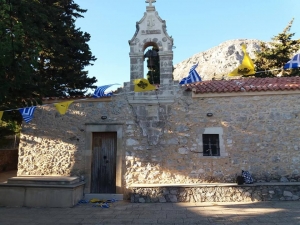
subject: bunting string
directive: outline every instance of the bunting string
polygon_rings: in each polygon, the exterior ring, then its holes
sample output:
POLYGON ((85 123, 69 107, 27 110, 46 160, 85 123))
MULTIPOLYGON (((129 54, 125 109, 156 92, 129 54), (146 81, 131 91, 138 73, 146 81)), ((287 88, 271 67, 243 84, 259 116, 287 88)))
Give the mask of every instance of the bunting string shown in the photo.
MULTIPOLYGON (((131 92, 122 93, 118 94, 112 93, 114 94, 108 93, 108 95, 104 97, 111 97, 115 96, 124 95, 132 93, 135 93, 135 91, 131 91, 131 92)), ((284 69, 280 68, 278 69, 267 70, 261 71, 256 71, 256 73, 261 73, 275 71, 282 70, 284 69)), ((1 110, 0 112, 14 111, 18 111, 24 108, 17 108, 13 109, 1 110)), ((77 102, 80 101, 85 101, 88 99, 86 98, 81 98, 83 99, 79 99, 73 100, 77 102)), ((37 107, 44 106, 46 106, 51 105, 56 103, 49 103, 51 104, 47 104, 37 105, 37 107)), ((179 85, 172 85, 177 87, 179 85)))
POLYGON ((273 69, 271 70, 258 71, 255 73, 261 73, 275 71, 282 70, 284 69, 273 69))
MULTIPOLYGON (((138 118, 133 106, 129 103, 128 98, 128 94, 130 93, 155 90, 155 93, 159 108, 162 109, 156 89, 154 85, 149 83, 148 79, 138 79, 134 81, 134 91, 128 92, 124 89, 126 93, 117 94, 113 94, 113 92, 105 93, 106 89, 114 85, 120 85, 118 84, 113 84, 101 86, 96 89, 93 95, 96 98, 116 96, 126 94, 126 99, 128 103, 131 107, 133 112, 135 113, 136 119, 138 118)), ((236 69, 229 74, 239 75, 240 70, 243 70, 240 72, 247 72, 247 75, 251 75, 268 72, 289 69, 295 69, 300 68, 300 54, 296 54, 292 59, 285 64, 283 68, 274 69, 261 71, 255 71, 253 64, 251 60, 248 56, 246 52, 246 48, 243 44, 242 49, 246 58, 247 56, 246 61, 244 57, 242 64, 236 69)), ((0 122, 4 112, 13 111, 19 111, 22 115, 25 122, 31 122, 33 114, 37 106, 28 107, 13 109, 4 110, 0 111, 0 122)), ((188 77, 183 79, 184 81, 180 82, 179 85, 197 82, 201 82, 201 78, 194 69, 199 65, 197 64, 192 66, 189 73, 188 77), (192 79, 190 78, 192 75, 196 77, 192 79)), ((73 99, 68 101, 60 102, 61 103, 44 104, 39 106, 45 106, 54 104, 58 112, 62 115, 64 115, 68 109, 69 105, 73 103, 73 99)), ((81 99, 76 99, 76 102, 88 100, 86 97, 81 99)), ((165 127, 163 127, 161 132, 164 132, 165 127)), ((178 86, 177 84, 173 86, 178 86)), ((164 126, 166 123, 164 121, 164 126)), ((164 113, 167 114, 167 112, 164 113)))

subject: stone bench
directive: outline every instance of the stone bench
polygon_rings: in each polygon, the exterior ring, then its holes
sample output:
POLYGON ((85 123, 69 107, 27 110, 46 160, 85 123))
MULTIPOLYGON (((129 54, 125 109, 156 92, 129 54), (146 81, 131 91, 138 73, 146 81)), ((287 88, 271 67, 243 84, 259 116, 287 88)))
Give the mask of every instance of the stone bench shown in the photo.
POLYGON ((300 199, 300 182, 266 182, 262 183, 258 183, 238 185, 235 183, 210 183, 188 184, 133 184, 129 186, 131 203, 156 203, 173 202, 171 203, 180 202, 244 202, 267 201, 289 201, 287 200, 296 201, 300 199))
POLYGON ((0 183, 0 206, 20 207, 24 206, 29 207, 71 207, 78 203, 78 201, 83 198, 84 182, 80 181, 78 177, 56 176, 22 176, 18 177, 13 177, 8 179, 6 183, 0 183))

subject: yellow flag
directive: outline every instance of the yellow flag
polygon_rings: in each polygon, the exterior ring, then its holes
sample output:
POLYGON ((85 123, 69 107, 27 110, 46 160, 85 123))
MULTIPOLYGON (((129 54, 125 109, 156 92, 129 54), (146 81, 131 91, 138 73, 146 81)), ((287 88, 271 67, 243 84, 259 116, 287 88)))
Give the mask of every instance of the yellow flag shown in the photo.
POLYGON ((156 88, 156 87, 150 84, 148 80, 143 78, 144 79, 138 79, 134 80, 134 92, 141 92, 155 90, 156 88))
POLYGON ((68 109, 69 105, 74 102, 72 101, 65 101, 67 102, 56 103, 54 104, 58 112, 62 115, 64 115, 68 109))
POLYGON ((239 64, 239 67, 232 71, 228 76, 235 76, 246 75, 250 75, 255 74, 254 64, 250 57, 249 56, 246 51, 246 45, 242 45, 242 50, 244 53, 244 57, 242 62, 240 66, 239 64))
POLYGON ((0 111, 0 121, 1 121, 4 111, 0 111))

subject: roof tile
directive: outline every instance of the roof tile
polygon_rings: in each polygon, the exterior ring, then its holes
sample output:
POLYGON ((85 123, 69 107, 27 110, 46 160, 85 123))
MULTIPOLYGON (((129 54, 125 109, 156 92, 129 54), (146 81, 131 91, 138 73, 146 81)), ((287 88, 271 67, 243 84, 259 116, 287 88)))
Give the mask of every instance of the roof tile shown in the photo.
POLYGON ((242 92, 246 91, 246 92, 269 91, 275 91, 296 90, 300 90, 300 77, 285 77, 263 78, 248 78, 242 79, 220 80, 211 80, 199 82, 193 84, 189 84, 185 86, 187 91, 193 90, 196 94, 201 93, 217 93, 238 92, 242 92))

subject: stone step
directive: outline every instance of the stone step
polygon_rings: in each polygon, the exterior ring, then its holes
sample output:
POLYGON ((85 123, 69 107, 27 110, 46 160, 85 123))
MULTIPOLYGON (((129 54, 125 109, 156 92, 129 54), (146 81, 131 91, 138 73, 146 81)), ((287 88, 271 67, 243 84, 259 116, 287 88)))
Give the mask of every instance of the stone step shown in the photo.
POLYGON ((114 199, 118 201, 124 200, 123 199, 123 194, 107 194, 105 193, 101 194, 95 193, 91 193, 89 194, 85 194, 84 196, 84 200, 88 201, 94 198, 101 200, 110 200, 114 199))
POLYGON ((70 185, 75 184, 80 182, 80 181, 79 177, 59 176, 20 176, 16 177, 8 178, 7 183, 10 184, 21 184, 26 185, 30 184, 39 185, 70 185))

